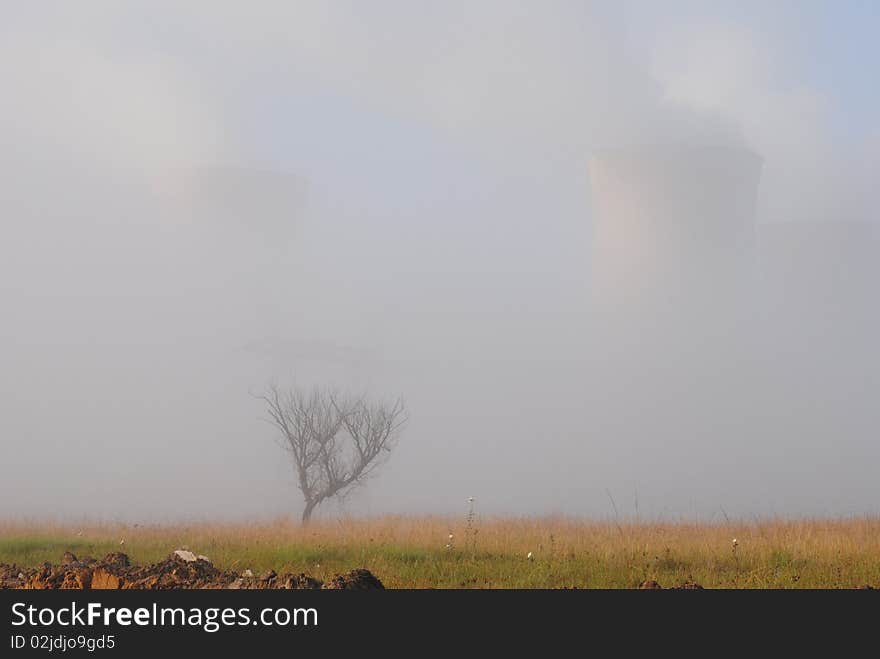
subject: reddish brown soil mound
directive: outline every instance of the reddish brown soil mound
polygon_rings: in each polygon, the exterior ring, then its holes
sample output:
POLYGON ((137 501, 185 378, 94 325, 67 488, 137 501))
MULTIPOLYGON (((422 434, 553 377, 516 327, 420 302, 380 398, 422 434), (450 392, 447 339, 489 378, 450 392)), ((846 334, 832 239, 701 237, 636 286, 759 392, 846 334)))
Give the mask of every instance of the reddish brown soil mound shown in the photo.
POLYGON ((186 551, 177 551, 158 563, 141 567, 131 565, 127 555, 118 552, 110 554, 100 561, 90 558, 80 560, 70 552, 65 552, 59 565, 46 563, 36 568, 22 568, 16 565, 0 564, 0 589, 149 589, 153 590, 226 588, 233 589, 384 589, 382 583, 366 569, 360 568, 334 578, 326 584, 304 573, 279 575, 272 570, 257 579, 248 570, 243 573, 221 571, 205 558, 186 551))
POLYGON ((359 568, 342 575, 338 575, 322 587, 326 589, 357 590, 362 590, 385 589, 380 580, 367 570, 363 568, 359 568))

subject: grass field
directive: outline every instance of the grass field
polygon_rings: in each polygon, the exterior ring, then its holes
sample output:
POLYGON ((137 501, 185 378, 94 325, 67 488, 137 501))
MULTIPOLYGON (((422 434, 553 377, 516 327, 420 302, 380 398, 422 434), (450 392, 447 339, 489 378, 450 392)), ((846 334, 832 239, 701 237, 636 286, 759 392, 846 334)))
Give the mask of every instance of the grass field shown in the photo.
POLYGON ((368 567, 390 588, 631 588, 650 578, 669 588, 690 580, 709 588, 852 588, 868 584, 880 588, 880 518, 715 523, 596 522, 565 518, 456 519, 440 517, 386 517, 317 522, 305 527, 287 520, 247 524, 115 525, 73 526, 27 523, 0 523, 0 562, 31 566, 47 561, 57 563, 65 550, 98 558, 112 551, 125 551, 135 563, 156 562, 181 546, 206 555, 221 569, 306 573, 324 579, 356 567, 368 567))

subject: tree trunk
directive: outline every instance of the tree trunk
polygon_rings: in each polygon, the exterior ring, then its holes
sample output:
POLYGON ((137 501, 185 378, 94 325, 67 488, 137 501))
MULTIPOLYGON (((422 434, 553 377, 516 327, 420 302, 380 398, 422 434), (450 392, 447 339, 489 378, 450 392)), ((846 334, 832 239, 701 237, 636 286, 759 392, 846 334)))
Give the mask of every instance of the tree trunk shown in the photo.
POLYGON ((317 505, 317 500, 311 500, 306 502, 306 504, 302 514, 302 524, 305 525, 310 521, 312 513, 314 509, 317 505))

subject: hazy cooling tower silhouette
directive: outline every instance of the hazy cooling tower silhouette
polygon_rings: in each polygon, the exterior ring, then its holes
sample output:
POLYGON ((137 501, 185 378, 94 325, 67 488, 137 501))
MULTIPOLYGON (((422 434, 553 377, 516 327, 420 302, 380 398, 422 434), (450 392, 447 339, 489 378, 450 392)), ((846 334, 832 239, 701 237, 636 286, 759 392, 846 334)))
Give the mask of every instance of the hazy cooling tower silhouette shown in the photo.
POLYGON ((591 264, 593 285, 598 303, 609 302, 614 305, 684 303, 693 302, 692 296, 699 294, 704 299, 727 295, 731 285, 741 281, 749 266, 753 247, 756 198, 761 169, 761 158, 747 150, 712 146, 656 146, 603 151, 594 155, 590 163, 590 179, 594 216, 591 264))
POLYGON ((748 313, 745 301, 753 273, 756 199, 762 164, 760 157, 744 149, 708 146, 649 147, 598 152, 589 163, 593 211, 593 237, 591 259, 593 312, 591 409, 602 433, 636 450, 646 442, 669 447, 668 461, 690 460, 689 449, 711 439, 713 444, 733 435, 748 415, 740 396, 750 349, 748 313))

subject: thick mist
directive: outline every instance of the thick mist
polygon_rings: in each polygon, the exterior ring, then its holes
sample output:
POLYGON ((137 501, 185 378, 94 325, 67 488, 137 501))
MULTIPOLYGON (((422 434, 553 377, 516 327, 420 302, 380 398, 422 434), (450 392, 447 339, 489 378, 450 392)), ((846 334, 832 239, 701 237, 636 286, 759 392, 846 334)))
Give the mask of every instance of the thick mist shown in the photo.
POLYGON ((305 2, 41 3, 4 6, 0 40, 0 322, 0 516, 143 520, 257 518, 299 512, 301 501, 292 470, 256 395, 269 384, 326 385, 407 401, 411 421, 387 466, 343 505, 327 505, 319 514, 463 513, 474 495, 479 513, 613 515, 665 518, 878 513, 877 309, 880 239, 875 186, 880 140, 867 65, 879 55, 870 38, 880 22, 870 9, 843 8, 832 17, 823 3, 745 4, 570 2, 327 3, 305 2))

